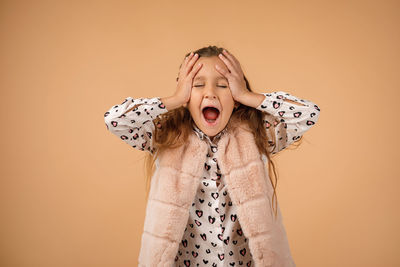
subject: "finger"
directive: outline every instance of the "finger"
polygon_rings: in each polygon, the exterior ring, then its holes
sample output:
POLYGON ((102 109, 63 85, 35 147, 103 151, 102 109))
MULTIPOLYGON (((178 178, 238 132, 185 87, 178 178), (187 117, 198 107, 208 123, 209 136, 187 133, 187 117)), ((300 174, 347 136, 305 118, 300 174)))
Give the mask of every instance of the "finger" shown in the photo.
POLYGON ((239 62, 234 55, 230 53, 226 50, 224 48, 223 53, 224 55, 234 62, 239 66, 240 66, 240 63, 239 62))
POLYGON ((243 71, 242 71, 240 63, 232 54, 225 50, 223 50, 223 52, 226 56, 228 58, 232 61, 230 62, 234 62, 234 64, 233 64, 235 68, 238 75, 242 77, 243 75, 244 77, 243 71))
POLYGON ((189 52, 191 53, 186 57, 187 60, 191 58, 193 58, 191 57, 195 54, 193 52, 189 52))
POLYGON ((195 65, 195 68, 194 66, 188 76, 192 81, 193 78, 197 73, 203 65, 203 63, 199 63, 195 65))
POLYGON ((198 54, 194 54, 187 64, 186 71, 186 76, 189 73, 192 67, 198 58, 199 57, 198 54))
POLYGON ((231 74, 229 73, 230 72, 222 68, 217 65, 215 65, 216 70, 220 73, 226 78, 229 80, 229 78, 231 74))
POLYGON ((188 65, 193 65, 196 60, 198 59, 199 55, 196 53, 192 55, 188 63, 188 65))
POLYGON ((187 63, 191 57, 192 55, 192 51, 190 54, 185 57, 181 65, 181 68, 179 69, 183 69, 186 68, 187 63))
POLYGON ((224 48, 223 52, 226 56, 227 57, 233 62, 235 62, 235 64, 234 65, 237 72, 241 77, 244 76, 239 60, 236 60, 238 59, 226 50, 224 48))
POLYGON ((189 57, 190 59, 192 55, 192 51, 188 56, 185 57, 179 68, 179 73, 183 73, 183 72, 182 70, 186 68, 187 63, 189 59, 189 57))
POLYGON ((190 58, 191 59, 193 55, 193 52, 191 52, 187 57, 186 55, 184 62, 184 66, 186 66, 186 65, 190 58))
MULTIPOLYGON (((180 77, 184 74, 187 75, 188 69, 187 71, 187 66, 188 62, 193 56, 194 53, 192 52, 187 56, 186 56, 183 62, 180 67, 178 77, 180 77)), ((177 77, 177 82, 178 80, 178 79, 177 77)))
POLYGON ((238 71, 237 70, 229 59, 222 54, 219 54, 219 58, 226 64, 229 70, 233 73, 237 74, 238 71))

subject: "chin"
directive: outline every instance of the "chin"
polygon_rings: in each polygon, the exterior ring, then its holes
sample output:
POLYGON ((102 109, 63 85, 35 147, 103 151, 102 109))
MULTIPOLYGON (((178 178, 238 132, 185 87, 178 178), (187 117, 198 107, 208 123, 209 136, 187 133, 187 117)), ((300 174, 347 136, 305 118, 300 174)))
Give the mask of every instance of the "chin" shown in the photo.
POLYGON ((220 131, 207 131, 207 129, 203 131, 207 136, 212 137, 216 136, 220 131))

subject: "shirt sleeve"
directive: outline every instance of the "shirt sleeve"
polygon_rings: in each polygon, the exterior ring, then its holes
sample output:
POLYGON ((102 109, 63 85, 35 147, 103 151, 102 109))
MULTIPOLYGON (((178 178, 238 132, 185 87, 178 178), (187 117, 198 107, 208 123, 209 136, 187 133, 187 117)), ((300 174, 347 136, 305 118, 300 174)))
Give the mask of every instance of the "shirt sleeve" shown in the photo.
POLYGON ((162 114, 168 112, 160 97, 148 98, 136 98, 128 97, 120 104, 114 105, 104 114, 104 118, 107 129, 126 143, 132 147, 141 151, 146 151, 153 154, 154 150, 152 139, 155 127, 153 120, 162 114))
POLYGON ((263 101, 256 109, 265 112, 264 119, 264 126, 267 131, 270 146, 273 146, 274 140, 276 145, 271 151, 271 154, 275 154, 286 148, 297 140, 317 122, 320 112, 320 108, 314 103, 308 100, 302 99, 283 91, 277 91, 270 93, 261 93, 266 97, 263 101), (273 125, 274 127, 275 139, 272 138, 269 128, 273 125), (295 104, 284 100, 286 99, 299 103, 295 104))

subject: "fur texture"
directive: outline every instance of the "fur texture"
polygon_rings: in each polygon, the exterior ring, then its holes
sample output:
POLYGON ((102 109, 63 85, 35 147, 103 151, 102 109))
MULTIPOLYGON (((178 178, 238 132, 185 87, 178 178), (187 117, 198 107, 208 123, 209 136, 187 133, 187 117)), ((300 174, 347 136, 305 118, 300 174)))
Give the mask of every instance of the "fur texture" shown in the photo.
MULTIPOLYGON (((217 159, 222 175, 225 175, 228 191, 232 200, 232 204, 238 207, 238 218, 244 234, 249 239, 249 248, 253 256, 255 267, 296 267, 292 258, 285 230, 282 221, 280 209, 278 203, 278 217, 274 220, 271 200, 273 189, 268 176, 268 172, 256 145, 253 135, 245 124, 231 126, 218 142, 217 159)), ((153 176, 148 200, 139 256, 139 267, 173 267, 175 258, 189 217, 189 209, 195 197, 202 175, 207 152, 207 144, 194 134, 189 136, 188 143, 180 147, 163 151, 159 157, 159 165, 153 176)))

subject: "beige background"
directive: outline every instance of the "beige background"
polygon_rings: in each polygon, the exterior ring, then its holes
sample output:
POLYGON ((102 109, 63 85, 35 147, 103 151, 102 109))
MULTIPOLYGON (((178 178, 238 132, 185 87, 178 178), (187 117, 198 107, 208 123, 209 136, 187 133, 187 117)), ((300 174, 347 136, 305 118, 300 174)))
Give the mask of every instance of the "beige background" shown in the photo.
POLYGON ((298 267, 368 266, 400 266, 399 207, 399 110, 399 7, 399 1, 163 1, 156 2, 118 1, 37 1, 0 1, 1 53, 1 109, 0 266, 43 267, 118 266, 136 266, 145 211, 143 152, 135 150, 108 132, 102 115, 114 105, 122 102, 127 96, 140 97, 171 96, 175 90, 178 68, 186 52, 208 45, 224 46, 238 58, 255 91, 260 92, 283 90, 316 103, 322 108, 319 121, 304 137, 303 144, 297 149, 285 151, 276 158, 279 174, 278 195, 294 259, 298 267))

